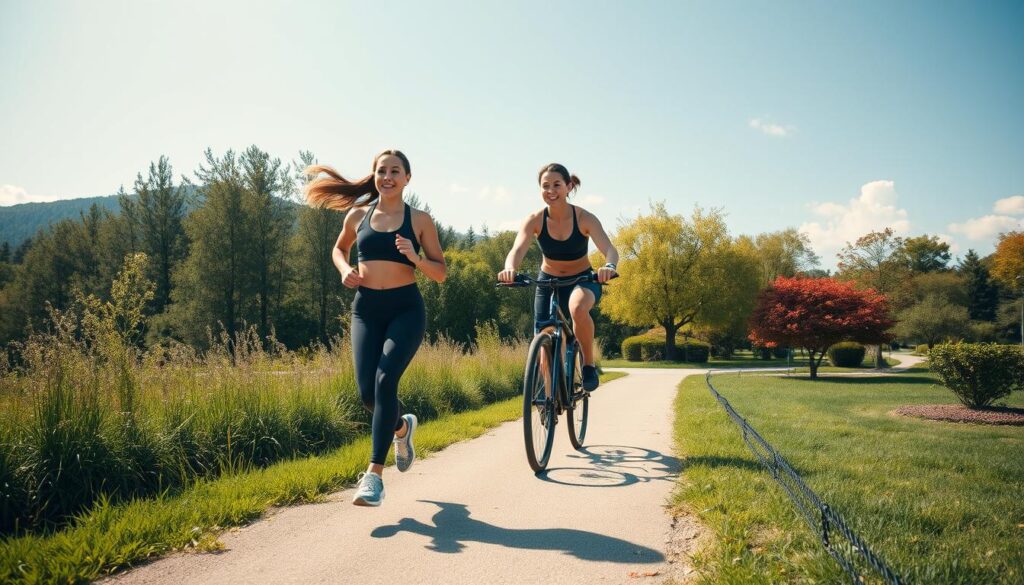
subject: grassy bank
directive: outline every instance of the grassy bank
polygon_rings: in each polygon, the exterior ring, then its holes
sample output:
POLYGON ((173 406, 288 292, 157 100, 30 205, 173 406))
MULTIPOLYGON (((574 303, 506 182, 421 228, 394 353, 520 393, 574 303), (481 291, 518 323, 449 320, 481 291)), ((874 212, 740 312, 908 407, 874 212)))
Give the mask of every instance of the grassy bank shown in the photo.
MULTIPOLYGON (((935 422, 891 416, 890 411, 903 404, 956 402, 951 392, 935 384, 934 378, 922 374, 812 381, 797 378, 722 375, 715 378, 715 386, 758 431, 791 462, 809 486, 848 520, 851 527, 902 576, 919 583, 1019 583, 1024 575, 1024 499, 1023 429, 935 422)), ((739 431, 707 390, 702 376, 684 380, 676 404, 676 437, 684 468, 675 498, 677 505, 697 515, 713 534, 712 546, 695 559, 706 583, 838 582, 845 580, 837 564, 828 556, 778 484, 765 472, 743 442, 739 431)), ((1018 392, 1009 403, 1024 406, 1024 397, 1018 392)))
MULTIPOLYGON (((0 383, 0 536, 56 530, 103 498, 114 502, 182 491, 196 481, 269 465, 284 460, 323 454, 367 433, 369 416, 357 397, 350 348, 344 343, 298 354, 278 349, 251 335, 220 343, 202 357, 184 345, 140 355, 119 344, 85 344, 75 331, 59 331, 34 338, 23 351, 25 362, 18 371, 1 372, 0 383)), ((401 381, 400 397, 407 409, 426 421, 514 397, 521 386, 525 345, 503 343, 493 329, 482 329, 476 346, 469 350, 444 340, 422 347, 401 381)))

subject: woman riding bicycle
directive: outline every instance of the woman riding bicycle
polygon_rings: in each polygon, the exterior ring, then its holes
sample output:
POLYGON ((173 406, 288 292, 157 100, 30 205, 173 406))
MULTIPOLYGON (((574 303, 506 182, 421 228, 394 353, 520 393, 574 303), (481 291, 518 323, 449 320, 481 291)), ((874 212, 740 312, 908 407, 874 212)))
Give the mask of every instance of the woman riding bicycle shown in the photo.
MULTIPOLYGON (((546 207, 529 215, 524 222, 506 259, 504 268, 497 277, 500 282, 513 282, 517 270, 526 254, 532 237, 536 237, 543 257, 539 278, 568 277, 594 273, 588 255, 588 242, 591 237, 597 248, 605 257, 607 263, 595 271, 598 283, 605 283, 615 275, 618 254, 597 217, 582 208, 568 203, 568 198, 582 183, 561 164, 553 163, 541 169, 537 178, 546 207)), ((599 386, 593 347, 594 325, 590 311, 601 299, 601 286, 593 282, 582 282, 571 288, 560 288, 555 293, 550 289, 538 287, 536 291, 534 313, 536 322, 548 321, 552 316, 548 314, 551 294, 557 294, 559 306, 572 320, 574 333, 580 344, 583 355, 582 382, 584 390, 591 391, 599 386)))

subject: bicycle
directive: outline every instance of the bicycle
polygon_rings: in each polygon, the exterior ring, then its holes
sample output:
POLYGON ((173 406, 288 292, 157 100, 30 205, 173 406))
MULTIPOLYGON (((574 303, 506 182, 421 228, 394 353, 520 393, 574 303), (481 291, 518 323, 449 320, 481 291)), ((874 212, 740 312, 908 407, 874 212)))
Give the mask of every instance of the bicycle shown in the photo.
MULTIPOLYGON (((558 303, 554 289, 550 299, 549 319, 535 323, 537 331, 529 347, 523 384, 523 424, 527 459, 535 474, 543 471, 546 467, 552 451, 555 427, 559 416, 564 412, 570 441, 574 449, 582 449, 586 434, 589 411, 589 393, 582 388, 582 353, 580 345, 558 303)), ((524 274, 518 274, 512 283, 496 283, 500 287, 518 287, 535 286, 556 289, 574 286, 582 282, 597 282, 595 273, 566 278, 534 279, 524 274)))

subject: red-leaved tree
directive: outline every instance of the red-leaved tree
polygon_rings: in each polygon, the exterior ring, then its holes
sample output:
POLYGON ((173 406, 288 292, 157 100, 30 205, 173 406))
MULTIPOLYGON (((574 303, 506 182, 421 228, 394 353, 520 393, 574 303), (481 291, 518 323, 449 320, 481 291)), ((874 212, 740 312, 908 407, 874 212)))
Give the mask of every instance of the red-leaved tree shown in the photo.
POLYGON ((840 341, 851 340, 863 343, 882 343, 890 339, 887 331, 895 322, 889 318, 886 299, 872 290, 857 290, 852 282, 842 282, 829 278, 793 278, 779 277, 760 294, 750 320, 751 331, 749 338, 757 345, 768 347, 802 347, 808 351, 810 360, 810 377, 815 380, 820 362, 830 346, 840 341))

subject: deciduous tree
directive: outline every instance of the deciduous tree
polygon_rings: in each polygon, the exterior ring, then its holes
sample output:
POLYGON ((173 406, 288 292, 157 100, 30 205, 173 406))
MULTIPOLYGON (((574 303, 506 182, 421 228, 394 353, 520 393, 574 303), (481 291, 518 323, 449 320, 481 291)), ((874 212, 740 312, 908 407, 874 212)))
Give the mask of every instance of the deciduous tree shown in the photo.
POLYGON ((771 286, 760 294, 750 320, 750 340, 758 345, 768 347, 782 346, 807 349, 810 361, 810 378, 815 379, 822 358, 830 346, 840 341, 851 340, 863 343, 880 343, 889 339, 888 331, 894 322, 889 318, 886 298, 870 289, 857 289, 852 282, 841 282, 830 278, 815 279, 778 277, 771 286))

